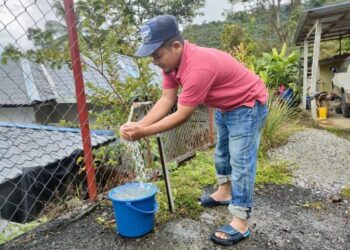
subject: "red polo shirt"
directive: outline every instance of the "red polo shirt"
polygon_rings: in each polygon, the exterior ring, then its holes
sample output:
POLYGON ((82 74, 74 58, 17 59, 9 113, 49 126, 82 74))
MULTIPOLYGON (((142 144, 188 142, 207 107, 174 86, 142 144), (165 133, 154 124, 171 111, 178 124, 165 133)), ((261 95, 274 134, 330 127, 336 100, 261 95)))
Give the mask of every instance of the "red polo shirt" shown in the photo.
POLYGON ((167 74, 163 72, 163 88, 167 89, 181 86, 182 90, 179 97, 179 104, 186 106, 196 106, 200 104, 204 104, 224 111, 228 111, 241 106, 253 107, 257 99, 262 104, 266 103, 268 95, 265 85, 260 78, 227 53, 221 51, 216 49, 200 47, 185 41, 181 61, 178 70, 167 74))

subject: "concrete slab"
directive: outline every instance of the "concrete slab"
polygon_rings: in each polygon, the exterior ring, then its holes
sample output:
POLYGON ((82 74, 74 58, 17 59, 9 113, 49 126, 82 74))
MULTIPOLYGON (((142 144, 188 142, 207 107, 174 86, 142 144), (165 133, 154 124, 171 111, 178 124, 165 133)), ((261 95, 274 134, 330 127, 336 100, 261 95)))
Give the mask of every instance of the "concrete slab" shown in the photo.
POLYGON ((327 119, 323 120, 318 120, 318 124, 322 127, 326 128, 345 129, 343 130, 349 129, 350 131, 350 118, 344 118, 342 114, 336 114, 335 112, 331 111, 328 116, 327 119))

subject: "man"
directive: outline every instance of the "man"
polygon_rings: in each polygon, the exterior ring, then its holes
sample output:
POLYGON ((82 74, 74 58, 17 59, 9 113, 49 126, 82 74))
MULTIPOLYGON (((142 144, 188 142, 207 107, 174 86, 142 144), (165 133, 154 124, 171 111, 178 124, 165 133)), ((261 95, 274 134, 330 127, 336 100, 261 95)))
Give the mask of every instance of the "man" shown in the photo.
POLYGON ((217 128, 217 143, 214 158, 219 187, 217 191, 210 195, 201 198, 201 205, 208 207, 219 205, 229 205, 229 209, 232 214, 232 221, 212 234, 211 239, 216 243, 223 245, 232 245, 249 236, 248 221, 253 203, 254 184, 256 171, 257 154, 262 130, 267 113, 267 90, 261 79, 229 55, 219 50, 208 48, 202 48, 183 40, 179 32, 176 17, 166 15, 164 16, 157 16, 146 22, 141 29, 143 43, 135 54, 140 57, 151 56, 155 65, 159 66, 163 72, 163 87, 161 97, 150 111, 141 121, 123 124, 120 129, 121 137, 128 140, 136 140, 140 138, 172 129, 186 121, 192 114, 200 103, 216 108, 215 120, 217 128), (166 115, 177 101, 177 110, 174 114, 166 115), (177 100, 178 88, 182 89, 177 100))

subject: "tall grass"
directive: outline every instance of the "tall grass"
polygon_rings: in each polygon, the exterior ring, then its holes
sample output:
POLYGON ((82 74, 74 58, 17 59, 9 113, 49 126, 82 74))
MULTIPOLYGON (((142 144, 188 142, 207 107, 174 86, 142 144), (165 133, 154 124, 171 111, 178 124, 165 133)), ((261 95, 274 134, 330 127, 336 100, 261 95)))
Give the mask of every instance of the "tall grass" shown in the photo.
POLYGON ((268 101, 269 113, 267 117, 265 126, 263 130, 262 137, 261 151, 264 153, 271 147, 277 146, 286 142, 291 131, 289 124, 296 122, 297 118, 297 112, 295 108, 289 104, 279 97, 275 96, 270 90, 269 100, 268 101))

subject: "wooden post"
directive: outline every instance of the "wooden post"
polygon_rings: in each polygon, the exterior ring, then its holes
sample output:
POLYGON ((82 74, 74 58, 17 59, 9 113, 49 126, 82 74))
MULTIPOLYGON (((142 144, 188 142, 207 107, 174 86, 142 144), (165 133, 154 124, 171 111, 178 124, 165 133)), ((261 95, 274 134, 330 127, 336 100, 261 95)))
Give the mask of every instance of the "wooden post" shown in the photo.
POLYGON ((172 194, 172 190, 170 180, 168 171, 165 163, 164 154, 163 148, 160 136, 161 135, 157 134, 157 141, 160 157, 165 184, 167 194, 169 209, 171 213, 173 213, 175 212, 175 208, 174 201, 172 194))
POLYGON ((210 143, 213 144, 214 144, 214 128, 213 113, 214 113, 213 108, 208 107, 209 123, 209 133, 210 143))
MULTIPOLYGON (((314 94, 316 91, 316 86, 318 79, 319 71, 318 73, 319 68, 318 66, 319 62, 320 48, 321 35, 321 31, 322 27, 320 22, 318 18, 315 23, 315 36, 313 53, 312 70, 311 79, 310 94, 314 94)), ((313 119, 317 121, 317 117, 316 102, 314 98, 311 102, 311 114, 313 119)))
POLYGON ((306 101, 307 91, 308 83, 307 79, 308 67, 308 42, 306 39, 304 42, 304 51, 303 74, 303 95, 302 104, 303 109, 306 109, 306 101))

